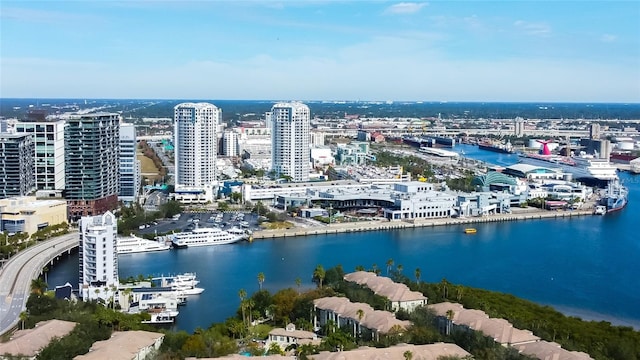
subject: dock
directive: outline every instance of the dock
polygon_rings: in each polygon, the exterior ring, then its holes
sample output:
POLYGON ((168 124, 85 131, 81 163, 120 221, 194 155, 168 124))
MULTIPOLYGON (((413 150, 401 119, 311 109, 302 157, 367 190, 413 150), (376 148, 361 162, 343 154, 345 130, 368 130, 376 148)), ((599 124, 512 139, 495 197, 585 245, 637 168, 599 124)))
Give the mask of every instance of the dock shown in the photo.
POLYGON ((587 210, 559 211, 539 211, 517 214, 501 214, 478 217, 452 218, 421 219, 398 221, 369 221, 333 224, 315 227, 255 231, 253 234, 253 240, 264 239, 334 234, 358 232, 395 230, 428 227, 455 225, 463 225, 496 222, 519 221, 572 218, 593 215, 593 209, 587 210))

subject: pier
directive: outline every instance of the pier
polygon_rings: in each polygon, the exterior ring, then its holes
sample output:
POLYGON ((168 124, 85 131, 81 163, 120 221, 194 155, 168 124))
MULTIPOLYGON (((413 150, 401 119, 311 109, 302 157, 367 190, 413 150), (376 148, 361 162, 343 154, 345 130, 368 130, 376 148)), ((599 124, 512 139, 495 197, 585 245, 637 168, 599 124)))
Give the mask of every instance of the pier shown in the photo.
POLYGON ((394 230, 453 225, 464 225, 496 222, 519 221, 550 219, 557 219, 578 217, 582 216, 593 215, 593 209, 587 210, 559 211, 539 211, 516 214, 502 214, 477 217, 453 218, 423 219, 413 219, 401 221, 372 221, 332 224, 325 226, 317 227, 301 228, 266 230, 257 231, 253 233, 253 240, 287 237, 309 236, 357 232, 394 230))

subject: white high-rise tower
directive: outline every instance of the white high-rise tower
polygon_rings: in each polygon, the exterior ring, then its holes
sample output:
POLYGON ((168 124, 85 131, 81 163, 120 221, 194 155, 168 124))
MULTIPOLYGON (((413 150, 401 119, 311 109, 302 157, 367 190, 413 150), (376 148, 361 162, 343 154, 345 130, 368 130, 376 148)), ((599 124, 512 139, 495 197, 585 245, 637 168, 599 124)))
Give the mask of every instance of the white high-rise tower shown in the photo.
POLYGON ((113 213, 109 211, 102 215, 82 217, 79 221, 79 259, 80 291, 84 301, 99 298, 107 299, 111 286, 118 286, 119 278, 118 279, 117 246, 117 221, 113 213))
POLYGON ((309 180, 310 162, 310 150, 309 146, 310 128, 310 110, 308 106, 299 102, 294 102, 290 103, 277 103, 272 108, 270 117, 272 140, 272 170, 279 176, 289 176, 293 182, 303 182, 309 180))
POLYGON ((209 103, 181 103, 174 108, 174 135, 175 157, 175 180, 176 188, 197 188, 209 190, 217 184, 216 167, 217 144, 216 127, 221 122, 222 110, 209 103))

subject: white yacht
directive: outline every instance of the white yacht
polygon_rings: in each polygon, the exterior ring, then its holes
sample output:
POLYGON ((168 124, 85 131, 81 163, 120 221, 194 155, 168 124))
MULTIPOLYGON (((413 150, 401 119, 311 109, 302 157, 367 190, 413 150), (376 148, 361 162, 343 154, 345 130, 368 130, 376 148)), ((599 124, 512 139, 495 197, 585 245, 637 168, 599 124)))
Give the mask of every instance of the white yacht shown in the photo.
POLYGON ((159 282, 159 286, 169 288, 181 295, 185 296, 190 295, 196 295, 201 294, 204 290, 204 288, 200 288, 195 286, 200 283, 196 278, 195 273, 186 273, 173 276, 163 276, 151 279, 159 282))
POLYGON ((145 252, 169 250, 171 246, 165 243, 153 240, 149 240, 132 235, 128 237, 117 237, 117 244, 116 248, 117 254, 125 254, 145 252))
POLYGON ((233 233, 217 228, 197 228, 190 232, 178 233, 172 236, 173 247, 180 248, 228 244, 234 243, 244 239, 246 235, 237 233, 233 233))

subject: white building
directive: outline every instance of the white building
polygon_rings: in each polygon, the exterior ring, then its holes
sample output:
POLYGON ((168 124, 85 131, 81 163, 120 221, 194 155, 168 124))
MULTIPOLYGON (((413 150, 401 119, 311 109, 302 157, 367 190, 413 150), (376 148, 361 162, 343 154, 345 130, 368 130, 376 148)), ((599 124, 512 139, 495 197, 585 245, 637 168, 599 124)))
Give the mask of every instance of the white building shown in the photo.
POLYGON ((192 188, 196 187, 205 189, 209 195, 213 197, 213 188, 217 183, 216 165, 217 145, 216 126, 221 122, 222 110, 209 103, 181 103, 174 108, 175 183, 177 188, 186 187, 192 188))
POLYGON ((136 156, 136 149, 137 145, 136 134, 136 129, 134 124, 126 124, 122 123, 120 126, 120 164, 119 169, 120 173, 119 186, 119 200, 125 202, 133 202, 137 199, 139 191, 141 179, 140 168, 140 163, 136 156))
POLYGON ((35 149, 35 162, 36 186, 38 190, 53 190, 65 188, 65 169, 64 146, 64 128, 66 124, 65 120, 54 120, 50 121, 40 121, 18 122, 15 125, 15 133, 28 133, 34 135, 35 149))
POLYGON ((277 174, 291 177, 291 181, 296 182, 309 181, 310 163, 309 136, 310 126, 310 110, 308 106, 299 102, 292 103, 278 103, 273 106, 271 111, 272 137, 272 163, 271 170, 277 174))
POLYGON ((116 245, 117 239, 117 221, 115 215, 107 211, 104 215, 82 217, 79 222, 79 252, 80 266, 79 270, 80 276, 80 288, 82 292, 82 297, 84 301, 99 298, 107 299, 109 290, 113 286, 118 286, 118 269, 116 245))
POLYGON ((331 148, 327 146, 321 146, 317 147, 313 147, 311 150, 311 158, 313 162, 313 167, 320 167, 328 165, 332 165, 335 164, 335 160, 332 154, 331 148))
POLYGON ((310 141, 313 146, 324 146, 325 144, 325 140, 326 134, 323 132, 319 132, 315 131, 310 133, 310 141))
POLYGON ((229 157, 238 156, 238 134, 233 131, 225 131, 223 134, 223 151, 224 155, 229 157))

